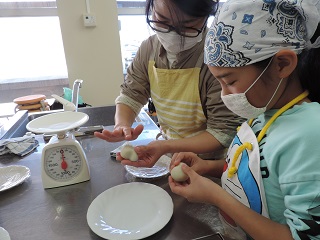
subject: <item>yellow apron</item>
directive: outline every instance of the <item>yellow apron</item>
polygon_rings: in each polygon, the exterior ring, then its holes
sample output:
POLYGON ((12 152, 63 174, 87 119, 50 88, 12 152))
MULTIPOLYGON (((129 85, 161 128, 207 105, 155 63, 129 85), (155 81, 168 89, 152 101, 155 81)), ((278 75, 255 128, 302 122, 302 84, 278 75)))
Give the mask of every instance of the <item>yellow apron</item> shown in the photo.
POLYGON ((153 52, 149 61, 148 72, 150 81, 151 97, 156 110, 159 123, 161 127, 162 135, 167 139, 176 139, 194 136, 206 130, 206 116, 204 115, 199 92, 199 79, 201 66, 203 62, 203 53, 199 58, 195 68, 183 69, 156 69, 154 57, 158 52, 159 47, 155 45, 156 47, 153 52))
MULTIPOLYGON (((288 109, 303 99, 308 95, 307 90, 288 103, 276 112, 264 126, 257 137, 255 135, 251 127, 253 119, 248 122, 244 122, 239 129, 235 137, 228 150, 226 161, 221 179, 222 188, 239 201, 251 209, 265 217, 269 218, 268 210, 266 200, 260 166, 260 153, 259 144, 269 127, 276 119, 280 115, 288 109)), ((238 240, 243 240, 247 238, 246 234, 244 232, 227 214, 220 210, 220 219, 224 227, 226 234, 238 240)))

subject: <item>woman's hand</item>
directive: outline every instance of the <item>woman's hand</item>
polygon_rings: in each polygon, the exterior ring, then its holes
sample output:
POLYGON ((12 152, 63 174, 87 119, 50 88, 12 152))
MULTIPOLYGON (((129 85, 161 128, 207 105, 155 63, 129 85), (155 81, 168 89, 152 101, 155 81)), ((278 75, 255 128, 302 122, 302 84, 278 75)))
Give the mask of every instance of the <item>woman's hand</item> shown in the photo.
POLYGON ((188 201, 193 202, 209 203, 214 205, 219 197, 219 192, 224 190, 220 186, 209 179, 201 176, 195 172, 192 168, 186 165, 182 165, 182 169, 189 177, 188 181, 182 182, 175 182, 171 176, 169 176, 169 184, 171 191, 186 198, 188 201))
POLYGON ((101 139, 105 140, 109 142, 117 142, 126 140, 127 141, 131 141, 136 139, 142 132, 144 127, 141 124, 133 128, 126 126, 122 126, 120 125, 116 126, 112 132, 107 130, 103 130, 102 133, 98 132, 95 132, 94 135, 95 136, 101 139))
POLYGON ((121 163, 121 164, 126 165, 128 165, 136 167, 153 167, 154 165, 162 155, 166 153, 161 146, 162 140, 155 140, 144 146, 136 146, 134 149, 138 156, 138 161, 133 162, 129 160, 125 159, 122 158, 119 153, 117 153, 116 159, 122 162, 121 163))

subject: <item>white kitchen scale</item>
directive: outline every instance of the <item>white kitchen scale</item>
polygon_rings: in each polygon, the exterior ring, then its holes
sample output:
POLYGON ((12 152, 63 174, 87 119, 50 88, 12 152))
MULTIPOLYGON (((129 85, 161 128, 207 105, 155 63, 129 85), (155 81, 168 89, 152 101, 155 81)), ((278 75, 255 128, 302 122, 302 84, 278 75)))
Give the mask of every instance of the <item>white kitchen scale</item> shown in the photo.
POLYGON ((39 117, 29 122, 26 127, 30 131, 36 133, 54 134, 54 135, 44 147, 42 151, 41 164, 42 183, 44 188, 54 188, 78 183, 86 181, 90 179, 90 172, 86 155, 80 143, 75 138, 72 131, 87 122, 89 118, 87 114, 80 112, 73 112, 65 111, 67 112, 53 113, 39 117))

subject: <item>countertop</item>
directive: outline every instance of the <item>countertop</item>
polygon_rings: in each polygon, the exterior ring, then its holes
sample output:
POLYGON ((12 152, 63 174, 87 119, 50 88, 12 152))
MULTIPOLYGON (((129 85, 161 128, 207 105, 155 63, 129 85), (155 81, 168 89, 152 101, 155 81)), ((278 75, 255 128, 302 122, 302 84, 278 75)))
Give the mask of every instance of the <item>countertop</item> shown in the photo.
MULTIPOLYGON (((171 192, 168 183, 167 176, 156 179, 139 179, 129 174, 121 164, 110 156, 110 151, 120 146, 123 142, 115 143, 110 143, 94 137, 83 137, 78 139, 85 151, 87 156, 91 173, 91 179, 85 182, 63 187, 48 189, 42 188, 40 164, 41 160, 41 152, 45 144, 42 136, 38 134, 37 139, 40 143, 36 151, 22 158, 14 155, 8 155, 0 156, 0 166, 17 165, 27 166, 31 171, 31 177, 20 185, 0 193, 0 226, 8 231, 12 240, 66 240, 75 239, 79 240, 102 239, 89 228, 86 218, 87 209, 91 203, 99 194, 112 187, 124 183, 141 181, 157 185, 167 191, 172 198, 174 205, 173 217, 163 229, 146 239, 186 240, 196 238, 217 232, 221 232, 221 227, 216 207, 204 204, 190 203, 185 199, 171 192)), ((141 139, 155 136, 158 131, 156 127, 144 130, 141 139)))

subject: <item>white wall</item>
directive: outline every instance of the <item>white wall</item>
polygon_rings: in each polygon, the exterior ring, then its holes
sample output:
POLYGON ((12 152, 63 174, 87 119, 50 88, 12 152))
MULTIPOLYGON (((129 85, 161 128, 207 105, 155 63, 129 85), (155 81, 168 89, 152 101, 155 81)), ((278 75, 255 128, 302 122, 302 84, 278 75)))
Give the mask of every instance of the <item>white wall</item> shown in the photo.
POLYGON ((123 76, 121 58, 120 38, 119 36, 116 0, 90 0, 90 7, 91 13, 96 15, 97 26, 90 28, 84 26, 83 23, 82 15, 87 12, 86 4, 86 0, 57 0, 58 13, 60 21, 62 35, 68 72, 69 82, 71 90, 75 79, 84 79, 80 94, 85 102, 94 106, 113 105, 115 98, 119 95, 120 85, 123 81, 123 76))

